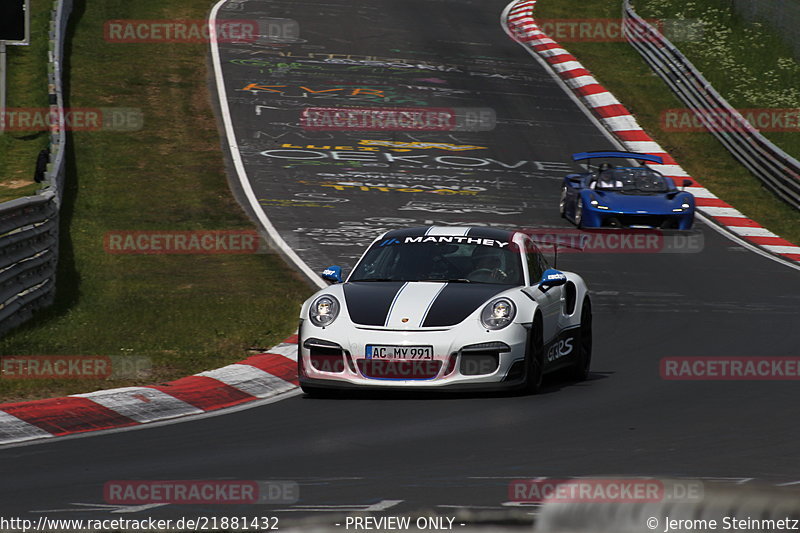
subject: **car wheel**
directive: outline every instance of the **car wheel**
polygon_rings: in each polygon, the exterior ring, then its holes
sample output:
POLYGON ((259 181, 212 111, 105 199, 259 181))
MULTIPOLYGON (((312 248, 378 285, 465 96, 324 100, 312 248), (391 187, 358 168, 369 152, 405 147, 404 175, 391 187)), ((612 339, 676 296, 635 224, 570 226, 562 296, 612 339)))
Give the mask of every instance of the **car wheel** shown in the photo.
POLYGON ((583 213, 583 202, 581 198, 579 198, 575 209, 575 213, 574 217, 576 226, 579 228, 583 228, 582 217, 583 213))
POLYGON ((534 320, 527 348, 525 364, 525 382, 523 388, 523 392, 529 394, 535 394, 539 392, 542 386, 544 371, 544 349, 542 319, 538 314, 534 320))
POLYGON ((566 214, 565 210, 566 206, 567 188, 563 187, 561 191, 560 199, 559 204, 559 213, 562 218, 566 218, 566 214))
POLYGON ((587 297, 583 304, 581 314, 581 323, 578 341, 578 350, 574 365, 572 369, 572 377, 578 381, 583 381, 587 379, 590 372, 592 349, 592 315, 590 302, 587 297))

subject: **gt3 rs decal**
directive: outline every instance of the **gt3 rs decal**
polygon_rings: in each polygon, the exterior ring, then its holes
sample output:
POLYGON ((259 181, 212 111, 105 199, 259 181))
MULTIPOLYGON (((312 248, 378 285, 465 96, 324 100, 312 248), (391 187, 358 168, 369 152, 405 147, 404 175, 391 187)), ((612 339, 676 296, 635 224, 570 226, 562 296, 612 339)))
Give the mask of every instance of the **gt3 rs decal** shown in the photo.
POLYGON ((580 332, 579 326, 575 326, 561 331, 558 336, 547 345, 545 351, 545 358, 547 363, 552 363, 568 356, 575 355, 579 347, 578 333, 580 332))
POLYGON ((485 284, 448 284, 439 294, 431 306, 423 323, 423 327, 438 327, 451 326, 461 322, 476 309, 494 296, 513 287, 512 285, 485 284))

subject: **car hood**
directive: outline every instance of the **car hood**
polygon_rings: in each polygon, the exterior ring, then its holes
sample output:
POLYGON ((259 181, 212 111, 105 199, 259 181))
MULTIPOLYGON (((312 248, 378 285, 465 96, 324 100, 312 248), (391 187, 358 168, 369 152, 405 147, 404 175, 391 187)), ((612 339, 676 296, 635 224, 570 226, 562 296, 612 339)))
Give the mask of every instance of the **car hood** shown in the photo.
POLYGON ((351 282, 341 286, 349 315, 352 322, 358 325, 380 327, 396 330, 454 326, 461 322, 495 295, 510 289, 513 285, 469 283, 415 282, 351 282))
POLYGON ((689 194, 679 193, 672 198, 667 197, 667 193, 661 194, 644 195, 624 194, 616 192, 606 192, 592 191, 589 195, 589 200, 593 195, 602 205, 606 205, 611 210, 632 213, 642 212, 643 213, 671 213, 673 208, 680 205, 689 194))

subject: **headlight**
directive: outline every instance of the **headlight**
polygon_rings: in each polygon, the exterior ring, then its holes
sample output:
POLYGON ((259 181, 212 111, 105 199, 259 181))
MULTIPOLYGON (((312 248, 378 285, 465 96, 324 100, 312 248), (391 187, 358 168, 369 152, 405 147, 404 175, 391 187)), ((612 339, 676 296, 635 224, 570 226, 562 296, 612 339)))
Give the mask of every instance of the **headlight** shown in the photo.
POLYGON ((320 327, 324 327, 331 324, 337 317, 339 313, 340 307, 336 298, 331 295, 326 294, 319 297, 312 302, 309 311, 309 318, 314 325, 320 327))
POLYGON ((605 210, 609 209, 607 206, 603 205, 600 204, 598 200, 594 199, 593 198, 590 202, 590 205, 599 209, 603 209, 605 210))
POLYGON ((681 206, 682 209, 689 209, 691 207, 689 203, 684 202, 681 206))
POLYGON ((509 325, 515 317, 516 311, 514 303, 510 300, 506 298, 498 298, 487 304, 483 309, 481 315, 481 322, 487 329, 494 330, 499 330, 509 325))

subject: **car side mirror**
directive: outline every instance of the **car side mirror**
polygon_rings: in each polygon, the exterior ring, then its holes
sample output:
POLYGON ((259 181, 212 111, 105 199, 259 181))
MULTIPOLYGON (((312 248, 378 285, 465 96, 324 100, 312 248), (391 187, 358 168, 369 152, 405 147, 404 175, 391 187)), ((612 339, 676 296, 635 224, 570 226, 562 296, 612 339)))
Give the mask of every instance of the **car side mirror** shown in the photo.
POLYGON ((543 274, 539 284, 540 289, 544 292, 555 286, 560 286, 565 284, 567 280, 566 275, 561 271, 554 269, 547 269, 543 274))
POLYGON ((685 188, 690 186, 693 184, 692 180, 686 179, 684 179, 682 183, 683 188, 685 189, 685 188))
POLYGON ((343 281, 340 266, 330 266, 321 272, 321 276, 323 280, 333 283, 342 283, 343 281))

